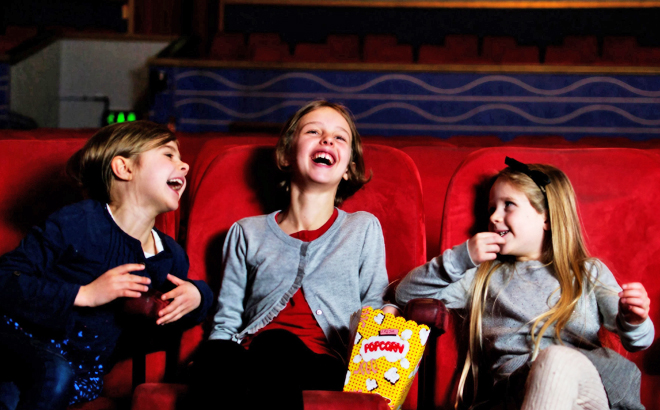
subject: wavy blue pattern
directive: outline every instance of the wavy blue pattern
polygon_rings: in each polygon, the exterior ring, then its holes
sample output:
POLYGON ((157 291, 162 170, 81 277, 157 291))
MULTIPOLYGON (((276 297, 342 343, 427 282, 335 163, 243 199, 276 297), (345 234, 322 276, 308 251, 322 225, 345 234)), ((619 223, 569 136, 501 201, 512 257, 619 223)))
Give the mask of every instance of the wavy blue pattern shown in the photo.
POLYGON ((157 95, 151 108, 153 119, 163 122, 174 116, 182 131, 226 131, 235 123, 282 123, 306 101, 323 98, 343 103, 354 113, 359 131, 382 135, 399 135, 403 133, 448 136, 460 132, 497 134, 505 140, 519 133, 560 133, 572 138, 592 134, 615 134, 642 138, 655 137, 660 129, 660 75, 618 75, 606 76, 551 74, 407 73, 327 71, 290 72, 260 69, 220 69, 210 70, 170 67, 154 67, 167 74, 169 89, 157 95))
POLYGON ((652 91, 636 88, 616 78, 599 76, 582 79, 568 86, 557 89, 541 89, 530 85, 516 78, 510 76, 498 75, 485 76, 459 87, 445 89, 433 86, 422 80, 411 75, 401 74, 385 74, 361 85, 349 87, 338 86, 327 81, 315 74, 302 72, 285 73, 260 84, 254 85, 246 85, 233 82, 221 75, 210 71, 192 70, 177 76, 177 80, 192 77, 207 77, 233 89, 243 91, 257 91, 265 89, 280 82, 291 79, 303 79, 313 81, 331 91, 346 93, 357 93, 365 91, 379 84, 390 81, 407 82, 418 86, 432 93, 447 95, 453 95, 463 93, 481 85, 493 82, 503 82, 516 85, 525 90, 538 95, 551 96, 562 95, 576 90, 587 85, 603 83, 616 85, 637 95, 648 97, 660 97, 660 91, 652 91))

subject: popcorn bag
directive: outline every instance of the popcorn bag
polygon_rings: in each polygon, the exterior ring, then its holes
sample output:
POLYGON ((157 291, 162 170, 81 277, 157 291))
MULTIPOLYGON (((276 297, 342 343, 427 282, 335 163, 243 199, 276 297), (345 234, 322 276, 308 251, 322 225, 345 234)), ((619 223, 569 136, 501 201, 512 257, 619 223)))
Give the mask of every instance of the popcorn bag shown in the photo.
POLYGON ((385 398, 392 410, 399 410, 405 399, 417 372, 430 331, 427 325, 419 325, 413 321, 407 321, 402 317, 397 317, 369 307, 365 307, 351 316, 351 339, 353 343, 349 364, 344 387, 344 391, 351 392, 366 392, 378 394, 385 398))

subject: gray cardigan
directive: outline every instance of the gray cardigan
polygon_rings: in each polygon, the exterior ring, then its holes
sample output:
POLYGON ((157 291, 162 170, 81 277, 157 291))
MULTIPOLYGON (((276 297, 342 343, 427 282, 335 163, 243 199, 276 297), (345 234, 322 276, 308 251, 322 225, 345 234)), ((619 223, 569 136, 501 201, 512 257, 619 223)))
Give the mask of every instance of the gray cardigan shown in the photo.
MULTIPOLYGON (((514 266, 502 264, 492 276, 483 317, 483 345, 487 361, 493 365, 491 369, 496 381, 506 377, 529 360, 533 345, 530 339, 530 326, 538 316, 557 302, 559 285, 550 266, 545 266, 540 261, 516 262, 514 266)), ((618 294, 621 290, 612 273, 604 264, 596 260, 588 265, 594 285, 586 289, 561 337, 565 345, 589 349, 600 345, 597 333, 602 325, 620 336, 623 346, 630 351, 642 350, 653 342, 654 328, 650 319, 636 326, 625 323, 618 316, 618 294)), ((415 269, 404 278, 397 290, 397 303, 404 305, 413 298, 435 298, 443 301, 448 308, 463 309, 467 306, 476 269, 469 256, 466 243, 444 252, 442 257, 437 257, 426 264, 415 269)), ((543 336, 540 348, 544 348, 554 343, 554 325, 543 336)))
POLYGON ((276 213, 242 219, 233 225, 229 231, 223 248, 223 277, 218 300, 218 306, 210 339, 232 340, 238 343, 248 334, 253 334, 266 325, 280 312, 298 289, 302 287, 305 298, 332 348, 345 358, 349 335, 349 321, 351 314, 365 306, 380 308, 383 304, 383 295, 388 283, 385 261, 385 246, 380 224, 376 217, 366 212, 347 213, 339 210, 338 217, 326 233, 312 242, 305 242, 291 237, 282 231, 275 220, 276 213))

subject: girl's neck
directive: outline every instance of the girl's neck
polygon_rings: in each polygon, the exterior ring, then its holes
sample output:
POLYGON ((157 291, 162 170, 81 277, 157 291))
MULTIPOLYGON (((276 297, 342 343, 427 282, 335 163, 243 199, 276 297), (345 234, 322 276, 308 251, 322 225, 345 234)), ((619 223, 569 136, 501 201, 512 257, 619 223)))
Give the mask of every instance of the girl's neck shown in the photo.
POLYGON ((330 218, 334 210, 334 200, 336 191, 328 192, 306 192, 299 189, 293 183, 291 189, 290 203, 287 209, 280 213, 278 219, 278 223, 281 229, 288 235, 304 230, 316 230, 323 226, 330 218))
POLYGON ((151 232, 155 224, 155 217, 145 212, 141 212, 140 209, 120 203, 113 202, 108 205, 114 219, 118 226, 125 232, 132 237, 140 241, 144 251, 150 253, 155 253, 155 243, 151 232))

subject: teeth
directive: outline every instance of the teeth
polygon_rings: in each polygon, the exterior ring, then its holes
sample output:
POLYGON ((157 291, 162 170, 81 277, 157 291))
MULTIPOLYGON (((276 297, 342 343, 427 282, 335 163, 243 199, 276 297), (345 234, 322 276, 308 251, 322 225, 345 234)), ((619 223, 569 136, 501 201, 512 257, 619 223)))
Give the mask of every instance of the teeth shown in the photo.
POLYGON ((499 233, 501 237, 505 236, 508 232, 509 234, 509 231, 503 231, 499 233))
POLYGON ((174 178, 176 179, 171 179, 167 181, 167 184, 175 190, 180 190, 183 185, 183 180, 178 178, 174 178))
POLYGON ((319 152, 315 154, 314 154, 312 158, 315 162, 324 162, 328 164, 329 165, 333 165, 334 161, 333 157, 327 153, 323 152, 319 152))

